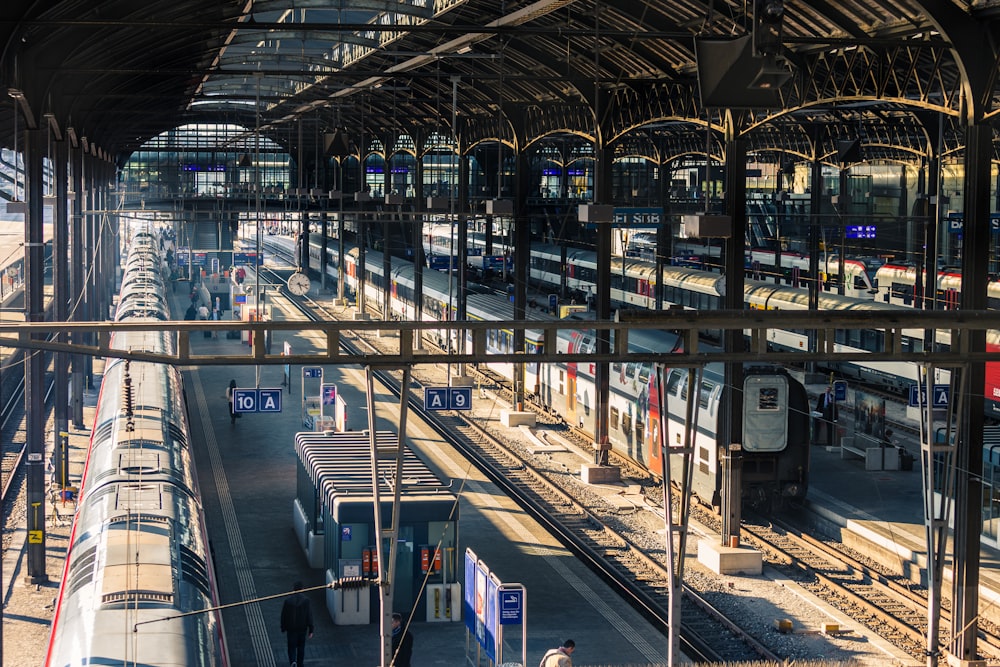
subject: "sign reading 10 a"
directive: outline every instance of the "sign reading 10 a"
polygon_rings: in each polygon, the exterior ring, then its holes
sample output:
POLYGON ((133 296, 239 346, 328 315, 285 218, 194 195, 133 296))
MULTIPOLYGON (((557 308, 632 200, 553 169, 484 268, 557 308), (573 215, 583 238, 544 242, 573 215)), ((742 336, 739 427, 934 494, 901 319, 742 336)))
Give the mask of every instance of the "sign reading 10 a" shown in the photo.
POLYGON ((262 388, 258 389, 237 389, 233 390, 234 413, 280 413, 282 409, 281 402, 282 392, 280 388, 262 388))

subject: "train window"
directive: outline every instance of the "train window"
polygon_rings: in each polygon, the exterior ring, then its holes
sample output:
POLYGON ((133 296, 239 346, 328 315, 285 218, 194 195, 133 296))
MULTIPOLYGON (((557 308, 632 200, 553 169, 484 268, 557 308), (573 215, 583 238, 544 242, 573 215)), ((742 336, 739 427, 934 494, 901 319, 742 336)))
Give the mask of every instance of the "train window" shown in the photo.
POLYGON ((621 416, 621 428, 623 432, 627 436, 631 434, 632 423, 632 419, 631 415, 626 413, 621 416))
POLYGON ((622 370, 622 366, 621 362, 614 362, 612 365, 612 375, 621 375, 622 370))
POLYGON ((634 380, 635 378, 638 363, 628 363, 626 366, 626 377, 630 380, 634 380))
POLYGON ((671 372, 667 384, 667 392, 671 395, 677 396, 677 389, 680 382, 682 376, 681 372, 676 370, 671 372))
POLYGON ((635 425, 636 433, 638 437, 643 438, 645 437, 644 423, 642 420, 640 415, 636 415, 635 425))
POLYGON ((619 425, 619 411, 617 408, 611 407, 609 411, 609 428, 613 430, 618 429, 619 425))
POLYGON ((699 404, 701 408, 708 408, 712 394, 715 388, 715 384, 703 381, 701 385, 701 389, 699 399, 699 404))
POLYGON ((649 381, 651 373, 651 369, 650 365, 646 363, 639 364, 639 381, 642 387, 648 386, 649 381))
POLYGON ((866 350, 872 352, 880 352, 884 351, 884 332, 879 330, 871 330, 869 329, 860 331, 861 347, 866 350))

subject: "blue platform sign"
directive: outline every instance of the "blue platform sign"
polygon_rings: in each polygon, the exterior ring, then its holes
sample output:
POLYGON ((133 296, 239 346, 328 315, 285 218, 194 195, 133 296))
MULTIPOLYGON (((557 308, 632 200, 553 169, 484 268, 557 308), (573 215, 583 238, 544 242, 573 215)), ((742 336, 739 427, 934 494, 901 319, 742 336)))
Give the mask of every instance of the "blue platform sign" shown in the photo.
MULTIPOLYGON (((947 407, 950 401, 950 385, 935 385, 932 390, 932 402, 930 407, 934 409, 939 409, 947 407)), ((921 392, 921 387, 915 383, 909 386, 909 407, 921 407, 927 405, 926 387, 921 392)))
POLYGON ((846 381, 842 380, 834 381, 834 395, 835 401, 847 401, 847 391, 848 385, 846 381))
POLYGON ((233 392, 233 400, 234 404, 233 409, 235 413, 253 413, 258 411, 258 393, 256 389, 235 389, 233 392))
POLYGON ((258 412, 281 413, 281 397, 282 391, 279 387, 274 389, 235 389, 233 393, 234 407, 234 413, 254 413, 258 412))
POLYGON ((523 616, 523 591, 520 589, 505 589, 501 587, 500 594, 500 616, 499 620, 501 625, 514 624, 521 624, 523 616))
POLYGON ((282 391, 279 387, 274 389, 259 389, 259 412, 268 413, 280 413, 282 410, 282 391))
POLYGON ((424 409, 429 411, 444 410, 471 410, 472 396, 472 387, 424 387, 424 409))
POLYGON ((321 384, 321 401, 322 405, 336 405, 337 390, 337 386, 334 384, 321 384))
POLYGON ((303 367, 302 371, 304 378, 322 378, 323 373, 321 367, 303 367))

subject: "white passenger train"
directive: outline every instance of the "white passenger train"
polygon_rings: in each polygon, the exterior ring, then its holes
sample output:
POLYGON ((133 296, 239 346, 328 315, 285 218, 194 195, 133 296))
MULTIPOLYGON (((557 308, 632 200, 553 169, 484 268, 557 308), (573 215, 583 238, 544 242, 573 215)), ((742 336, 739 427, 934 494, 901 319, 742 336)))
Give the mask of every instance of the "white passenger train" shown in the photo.
MULTIPOLYGON (((78 667, 98 665, 136 665, 170 667, 224 667, 229 664, 220 613, 210 610, 218 604, 217 589, 196 473, 180 372, 168 365, 107 359, 90 446, 45 662, 50 667, 78 667)), ((116 321, 153 321, 169 319, 158 245, 152 232, 139 232, 132 238, 122 281, 116 321)), ((172 353, 175 339, 160 332, 118 332, 111 338, 112 349, 172 353)))
MULTIPOLYGON (((665 266, 657 277, 655 264, 636 258, 613 258, 610 290, 613 303, 638 308, 656 308, 655 291, 657 283, 662 283, 663 307, 675 306, 697 310, 723 309, 724 277, 715 272, 680 266, 665 266)), ((593 252, 537 244, 532 246, 530 265, 532 286, 557 292, 563 284, 570 290, 592 294, 596 278, 596 260, 593 252)), ((908 283, 912 295, 916 272, 910 268, 887 264, 879 269, 879 291, 873 292, 860 285, 857 291, 864 296, 839 295, 834 292, 820 292, 818 299, 818 310, 878 310, 890 312, 912 305, 912 300, 899 299, 908 283)), ((908 362, 828 362, 823 368, 902 395, 917 381, 917 366, 908 362)), ((788 310, 808 310, 808 295, 806 289, 771 281, 755 280, 748 274, 743 293, 746 308, 788 310)), ((882 329, 836 330, 835 346, 838 351, 882 352, 885 348, 882 329)), ((986 415, 993 419, 1000 419, 1000 363, 988 363, 986 370, 986 415)), ((769 342, 774 349, 797 350, 809 349, 805 333, 792 330, 772 330, 769 342)), ((956 304, 960 280, 955 271, 941 271, 939 277, 939 293, 946 302, 956 304)), ((918 352, 924 349, 923 331, 904 332, 902 342, 904 349, 918 352)), ((356 250, 352 249, 347 258, 348 288, 353 290, 356 279, 356 250)), ((992 281, 989 287, 990 307, 1000 307, 1000 282, 992 281)), ((988 331, 987 351, 1000 351, 1000 331, 988 331)), ((950 345, 949 333, 937 332, 935 344, 939 349, 950 345)), ((377 267, 373 266, 369 250, 367 272, 381 272, 381 254, 377 267)), ((439 272, 424 271, 425 285, 436 276, 448 276, 439 272)), ((440 319, 441 306, 432 306, 429 319, 440 319)), ((318 267, 318 253, 311 250, 312 268, 318 267)), ((332 254, 331 263, 338 261, 332 254)))

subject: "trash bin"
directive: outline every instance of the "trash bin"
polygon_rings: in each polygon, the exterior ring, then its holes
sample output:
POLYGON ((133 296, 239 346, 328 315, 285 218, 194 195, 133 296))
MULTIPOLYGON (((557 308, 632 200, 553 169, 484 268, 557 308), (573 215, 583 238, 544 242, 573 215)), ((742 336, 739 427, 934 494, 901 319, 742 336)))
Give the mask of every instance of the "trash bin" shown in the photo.
POLYGON ((900 470, 907 471, 913 470, 915 457, 906 449, 900 446, 899 449, 900 470))

